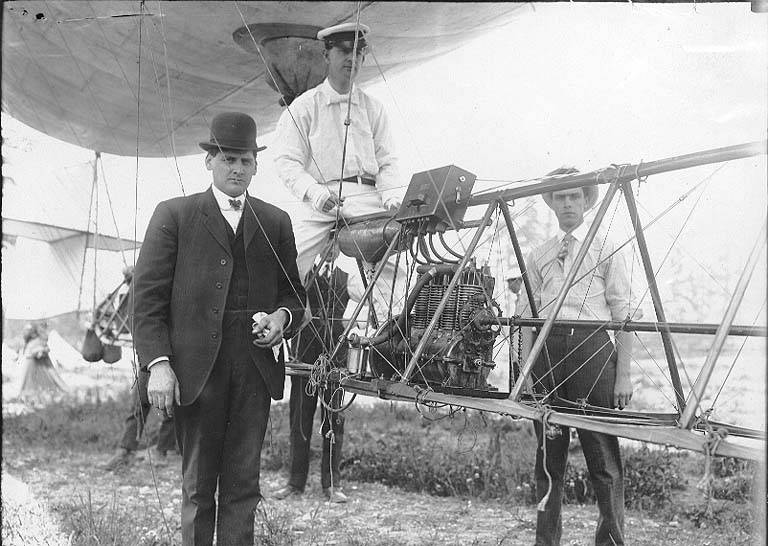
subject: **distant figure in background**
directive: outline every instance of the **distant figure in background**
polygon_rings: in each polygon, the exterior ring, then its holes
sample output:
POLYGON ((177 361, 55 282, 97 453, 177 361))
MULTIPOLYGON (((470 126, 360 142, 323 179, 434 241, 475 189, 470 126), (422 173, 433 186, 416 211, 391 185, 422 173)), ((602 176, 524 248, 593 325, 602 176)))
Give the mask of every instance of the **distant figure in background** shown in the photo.
MULTIPOLYGON (((506 281, 508 292, 504 297, 506 316, 511 317, 516 314, 516 307, 520 297, 520 293, 523 281, 521 270, 519 265, 515 262, 507 275, 506 281)), ((506 327, 505 332, 509 337, 512 367, 512 382, 516 381, 520 374, 519 350, 520 334, 520 328, 506 327)))
MULTIPOLYGON (((148 372, 140 370, 135 384, 132 390, 132 401, 130 411, 125 420, 122 437, 119 446, 114 454, 101 468, 106 471, 113 471, 130 464, 139 448, 139 441, 143 433, 147 418, 152 407, 148 400, 147 387, 149 376, 148 372)), ((164 464, 167 460, 168 453, 176 453, 177 449, 173 417, 163 414, 160 428, 158 432, 157 443, 152 450, 151 459, 154 464, 164 464)))
MULTIPOLYGON (((349 299, 347 287, 348 274, 327 262, 318 266, 320 270, 311 286, 307 286, 307 294, 313 317, 312 322, 299 333, 295 341, 298 345, 296 356, 303 363, 314 364, 320 354, 333 346, 344 330, 342 318, 349 299)), ((287 485, 273 493, 272 497, 279 500, 303 494, 308 478, 312 430, 318 395, 307 395, 308 378, 293 375, 291 379, 290 410, 290 475, 287 485)), ((341 489, 340 465, 344 431, 344 414, 329 411, 321 403, 321 431, 322 437, 321 484, 324 496, 330 503, 346 503, 348 498, 341 489)), ((325 404, 331 405, 334 394, 326 389, 323 394, 325 404)), ((345 352, 341 352, 336 360, 344 362, 345 352)))
POLYGON ((516 304, 518 300, 523 281, 522 274, 519 266, 515 262, 509 272, 506 279, 507 287, 509 293, 505 299, 507 303, 507 316, 511 316, 515 314, 516 304))
POLYGON ((24 402, 44 402, 52 400, 55 396, 66 392, 66 385, 54 368, 49 355, 49 349, 46 339, 41 335, 40 326, 34 323, 29 323, 24 326, 22 333, 24 343, 20 361, 24 367, 19 395, 24 402))
MULTIPOLYGON (((123 432, 118 448, 113 455, 101 468, 106 471, 114 471, 131 463, 139 446, 139 442, 143 434, 146 421, 152 407, 148 400, 147 389, 149 373, 145 371, 139 370, 132 391, 132 400, 129 411, 124 423, 123 432)), ((123 269, 124 283, 120 288, 121 292, 118 296, 116 301, 117 307, 109 314, 105 315, 109 326, 110 335, 116 338, 123 333, 127 333, 131 325, 130 317, 132 312, 132 293, 131 284, 133 279, 134 265, 128 265, 123 269)), ((151 459, 154 464, 165 464, 167 454, 177 452, 177 448, 173 418, 168 415, 162 415, 162 422, 158 433, 157 442, 151 453, 151 459)))

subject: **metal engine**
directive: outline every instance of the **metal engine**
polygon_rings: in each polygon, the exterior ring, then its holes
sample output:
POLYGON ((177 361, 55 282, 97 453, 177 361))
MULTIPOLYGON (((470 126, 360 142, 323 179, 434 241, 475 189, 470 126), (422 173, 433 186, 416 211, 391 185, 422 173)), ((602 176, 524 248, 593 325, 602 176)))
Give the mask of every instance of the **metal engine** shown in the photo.
MULTIPOLYGON (((434 329, 418 359, 418 364, 411 377, 412 382, 426 385, 438 391, 477 396, 498 390, 487 383, 488 374, 495 366, 493 359, 493 346, 500 329, 493 321, 498 307, 491 299, 495 282, 488 267, 478 268, 471 262, 459 275, 458 281, 450 295, 434 329)), ((441 301, 458 266, 449 264, 422 265, 418 269, 420 277, 408 298, 407 311, 378 330, 376 337, 370 339, 370 364, 374 376, 388 379, 404 371, 425 334, 429 323, 436 315, 441 301)))
POLYGON ((502 397, 497 388, 488 384, 487 377, 494 367, 493 346, 501 329, 497 319, 501 312, 492 298, 495 281, 488 266, 478 267, 470 255, 490 217, 488 212, 481 222, 464 222, 463 217, 470 203, 469 197, 476 178, 474 174, 453 165, 413 174, 402 205, 394 217, 401 229, 389 229, 393 224, 386 221, 383 231, 377 224, 364 225, 339 235, 341 251, 357 256, 350 249, 360 253, 363 259, 374 261, 384 258, 384 251, 397 235, 400 250, 407 249, 418 266, 419 278, 409 293, 403 312, 382 325, 372 337, 348 336, 350 354, 358 355, 348 362, 348 369, 357 375, 365 376, 364 355, 367 349, 370 371, 375 378, 400 380, 404 377, 411 383, 425 385, 434 390, 471 396, 502 397), (463 255, 443 239, 445 231, 477 228, 474 241, 463 255))

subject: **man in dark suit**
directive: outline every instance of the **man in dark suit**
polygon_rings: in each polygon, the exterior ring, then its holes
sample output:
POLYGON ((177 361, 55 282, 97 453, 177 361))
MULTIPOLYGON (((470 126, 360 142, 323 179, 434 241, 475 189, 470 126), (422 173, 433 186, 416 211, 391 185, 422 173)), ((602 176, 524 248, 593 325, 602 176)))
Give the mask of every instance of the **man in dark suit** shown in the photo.
POLYGON ((284 380, 283 354, 272 350, 291 334, 302 316, 305 293, 297 273, 295 241, 289 216, 283 211, 245 193, 256 170, 256 153, 264 149, 256 145, 256 125, 251 117, 240 113, 223 113, 212 119, 210 140, 199 144, 207 153, 204 165, 212 173, 213 187, 202 193, 161 202, 151 218, 134 276, 135 302, 134 340, 141 365, 149 370, 148 399, 162 412, 175 415, 177 439, 182 453, 182 541, 184 545, 212 545, 215 526, 218 545, 253 545, 253 513, 261 497, 259 485, 260 455, 270 409, 270 398, 282 399, 284 380), (256 319, 255 312, 263 312, 263 318, 256 319))

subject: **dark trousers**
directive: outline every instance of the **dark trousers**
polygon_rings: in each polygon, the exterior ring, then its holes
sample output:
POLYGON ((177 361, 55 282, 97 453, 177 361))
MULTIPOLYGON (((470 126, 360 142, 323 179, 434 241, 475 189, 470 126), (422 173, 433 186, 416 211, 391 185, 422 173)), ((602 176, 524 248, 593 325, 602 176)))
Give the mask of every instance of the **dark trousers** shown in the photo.
MULTIPOLYGON (((608 335, 604 332, 595 333, 588 339, 591 333, 556 329, 548 338, 546 347, 534 368, 534 380, 544 379, 539 385, 558 385, 558 397, 576 402, 584 400, 590 405, 612 408, 616 369, 616 353, 608 335), (546 352, 554 368, 552 376, 546 374, 546 352)), ((623 471, 618 441, 615 436, 577 429, 580 441, 597 501, 599 512, 595 542, 596 546, 623 545, 624 503, 623 471)), ((534 426, 538 441, 535 471, 537 499, 542 500, 550 487, 544 468, 545 464, 552 480, 550 496, 544 510, 537 513, 536 546, 560 545, 562 530, 561 505, 570 434, 569 427, 557 427, 553 438, 546 438, 546 460, 544 454, 542 423, 536 422, 534 426)))
MULTIPOLYGON (((290 456, 291 460, 289 486, 301 491, 305 488, 308 476, 310 453, 310 446, 314 417, 318 399, 318 395, 310 396, 306 394, 307 378, 295 376, 291 378, 291 390, 289 406, 290 414, 290 456)), ((339 469, 344 431, 344 417, 342 413, 330 412, 321 404, 322 437, 321 482, 322 488, 339 487, 341 480, 339 469)), ((332 393, 327 389, 323 391, 324 401, 330 406, 332 393)))
POLYGON ((251 338, 249 321, 240 319, 229 321, 225 318, 221 350, 201 394, 191 405, 175 408, 177 438, 182 451, 182 545, 187 546, 212 545, 215 525, 218 546, 253 546, 254 512, 261 498, 259 483, 261 451, 268 420, 271 400, 265 383, 248 353, 248 344, 251 338), (218 511, 215 496, 218 487, 218 511))
MULTIPOLYGON (((132 390, 132 399, 131 410, 124 423, 124 432, 119 446, 129 451, 134 451, 138 449, 139 440, 142 436, 147 418, 152 407, 149 403, 147 394, 148 372, 139 371, 136 384, 132 390)), ((157 449, 162 452, 172 451, 176 449, 176 439, 173 419, 169 417, 163 417, 157 440, 157 449)))

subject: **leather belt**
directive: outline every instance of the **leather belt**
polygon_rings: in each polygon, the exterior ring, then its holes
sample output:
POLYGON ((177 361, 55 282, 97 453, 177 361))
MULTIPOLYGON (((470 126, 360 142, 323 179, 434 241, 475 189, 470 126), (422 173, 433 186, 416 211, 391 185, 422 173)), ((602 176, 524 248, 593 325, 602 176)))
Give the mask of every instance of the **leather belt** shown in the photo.
POLYGON ((367 178, 360 175, 355 175, 357 176, 344 177, 341 181, 373 186, 377 185, 375 179, 367 178))

